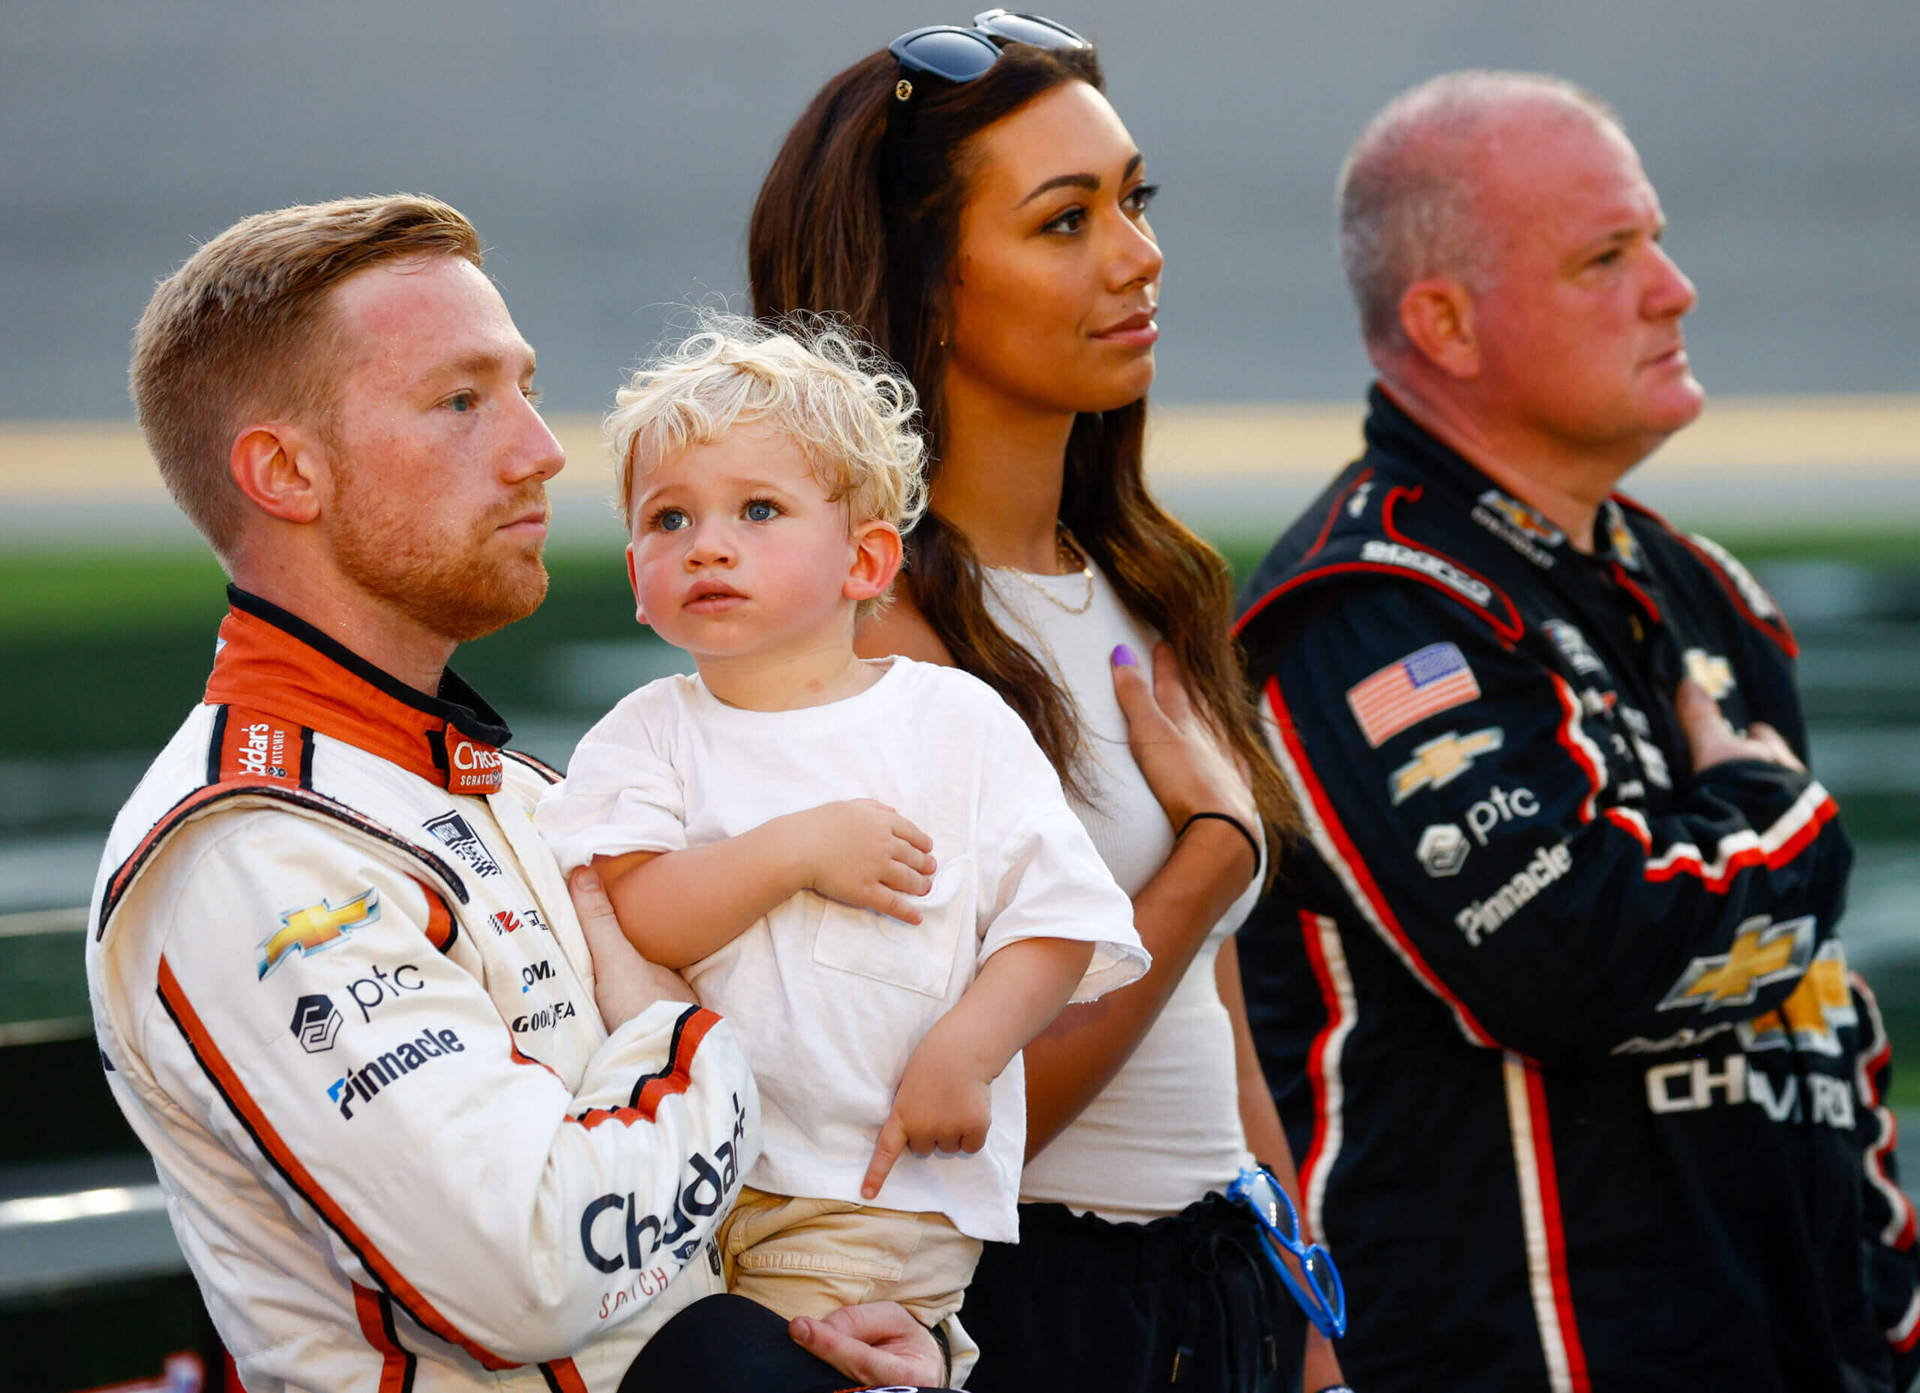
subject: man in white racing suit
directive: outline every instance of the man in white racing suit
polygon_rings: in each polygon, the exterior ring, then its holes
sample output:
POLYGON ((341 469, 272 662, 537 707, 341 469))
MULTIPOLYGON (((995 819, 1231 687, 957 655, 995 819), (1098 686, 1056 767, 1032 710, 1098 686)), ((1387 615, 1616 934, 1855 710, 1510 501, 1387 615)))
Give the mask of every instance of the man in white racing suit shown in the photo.
MULTIPOLYGON (((86 951, 101 1056, 116 1100, 155 1158, 175 1232, 247 1389, 514 1389, 612 1393, 647 1338, 675 1311, 722 1287, 710 1237, 757 1152, 758 1102, 730 1029, 590 914, 585 927, 527 815, 552 772, 510 751, 499 715, 445 666, 457 644, 530 614, 545 594, 546 481, 564 457, 532 404, 533 356, 483 273, 477 234, 456 211, 431 199, 395 196, 292 208, 247 219, 209 242, 157 290, 137 333, 132 378, 140 419, 169 487, 234 578, 206 695, 147 773, 113 827, 96 888, 86 951)), ((936 1384, 942 1364, 931 1337, 897 1309, 854 1308, 794 1333, 853 1377, 936 1384)))

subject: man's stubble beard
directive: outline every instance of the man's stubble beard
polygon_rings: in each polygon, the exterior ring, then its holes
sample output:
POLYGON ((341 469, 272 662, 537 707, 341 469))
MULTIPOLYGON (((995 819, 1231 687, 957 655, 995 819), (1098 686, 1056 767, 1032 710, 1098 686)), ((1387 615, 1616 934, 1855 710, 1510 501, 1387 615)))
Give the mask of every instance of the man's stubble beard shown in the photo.
POLYGON ((548 576, 537 544, 514 548, 495 534, 498 526, 546 500, 544 486, 538 484, 458 539, 424 533, 399 511, 380 508, 358 494, 350 480, 343 482, 334 539, 335 560, 346 579, 430 633, 460 643, 480 638, 532 614, 547 595, 548 576))

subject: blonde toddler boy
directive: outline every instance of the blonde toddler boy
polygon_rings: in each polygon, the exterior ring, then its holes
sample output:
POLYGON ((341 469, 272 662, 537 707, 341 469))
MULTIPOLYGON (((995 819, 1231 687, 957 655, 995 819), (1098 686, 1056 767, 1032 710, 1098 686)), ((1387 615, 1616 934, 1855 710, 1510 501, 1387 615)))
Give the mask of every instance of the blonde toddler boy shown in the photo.
POLYGON ((590 860, 600 868, 624 931, 646 957, 683 971, 702 1003, 728 1016, 747 1044, 762 1098, 763 1150, 720 1240, 731 1287, 786 1316, 819 1316, 843 1304, 891 1298, 931 1325, 957 1309, 984 1240, 1013 1241, 1025 1127, 1024 1081, 1016 1053, 1062 1009, 1138 978, 1148 965, 1127 898, 1112 881, 1023 722, 984 684, 954 668, 854 655, 855 618, 884 603, 902 557, 901 534, 925 504, 912 388, 843 331, 822 324, 770 327, 728 317, 635 372, 609 417, 639 620, 694 657, 699 675, 661 679, 631 694, 581 740, 566 780, 543 801, 536 820, 567 868, 590 860))

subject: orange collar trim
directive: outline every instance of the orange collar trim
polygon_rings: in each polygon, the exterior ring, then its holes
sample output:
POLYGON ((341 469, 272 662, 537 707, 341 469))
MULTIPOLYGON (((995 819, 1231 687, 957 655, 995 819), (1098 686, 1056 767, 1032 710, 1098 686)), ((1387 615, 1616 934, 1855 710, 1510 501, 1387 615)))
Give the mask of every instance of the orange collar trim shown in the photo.
POLYGON ((438 695, 430 697, 409 687, 297 617, 232 585, 227 588, 231 609, 220 627, 216 659, 204 701, 306 728, 359 747, 459 795, 498 792, 503 785, 503 748, 511 735, 499 714, 451 670, 444 673, 438 695))

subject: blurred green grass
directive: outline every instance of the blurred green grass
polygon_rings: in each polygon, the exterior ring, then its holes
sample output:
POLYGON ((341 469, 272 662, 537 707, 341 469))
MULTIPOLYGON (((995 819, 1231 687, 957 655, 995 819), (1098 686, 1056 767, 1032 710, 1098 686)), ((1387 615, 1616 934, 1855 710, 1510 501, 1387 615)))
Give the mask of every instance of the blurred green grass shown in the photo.
MULTIPOLYGON (((156 748, 204 687, 215 629, 225 609, 223 576, 212 556, 199 548, 37 548, 27 544, 0 556, 0 658, 9 677, 0 687, 0 756, 156 748)), ((630 592, 618 551, 559 550, 548 557, 552 583, 547 601, 534 617, 462 649, 454 665, 507 714, 552 705, 552 689, 541 656, 551 645, 578 640, 620 639, 635 635, 630 592)), ((1870 567, 1912 566, 1920 540, 1920 526, 1721 534, 1719 539, 1751 563, 1779 559, 1830 559, 1870 567)), ((1249 573, 1272 540, 1268 533, 1215 538, 1239 578, 1249 573)))
MULTIPOLYGON (((0 556, 0 655, 8 679, 0 685, 0 757, 42 759, 62 753, 157 750, 200 694, 211 662, 213 633, 225 609, 223 574, 211 556, 199 548, 38 548, 29 543, 0 556)), ((533 618, 461 650, 455 665, 512 720, 553 706, 548 657, 555 646, 581 640, 617 640, 636 636, 631 597, 618 550, 559 550, 548 557, 552 583, 547 602, 533 618)), ((1915 568, 1920 549, 1920 524, 1854 529, 1829 527, 1761 532, 1716 531, 1715 536, 1747 562, 1829 561, 1870 568, 1915 568)), ((1920 966, 1881 983, 1888 1023, 1908 1072, 1896 1077, 1893 1100, 1900 1107, 1920 1107, 1920 978, 1920 966)), ((1849 800, 1849 823, 1904 841, 1920 839, 1920 811, 1911 799, 1849 800)), ((1269 534, 1215 538, 1239 578, 1247 576, 1271 542, 1269 534)))
MULTIPOLYGON (((0 561, 0 591, 9 598, 0 611, 0 646, 71 636, 105 638, 156 632, 204 629, 224 612, 223 576, 213 556, 199 548, 43 548, 30 544, 14 546, 0 561)), ((1877 528, 1822 527, 1754 533, 1715 531, 1715 537, 1749 564, 1781 559, 1832 559, 1870 568, 1914 566, 1920 555, 1920 525, 1893 525, 1877 528)), ((571 632, 601 598, 617 600, 610 620, 588 619, 594 632, 624 632, 626 583, 618 555, 559 549, 548 556, 554 584, 546 607, 523 626, 571 632)), ((1213 537, 1239 578, 1246 576, 1272 542, 1271 533, 1213 537)))

